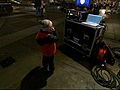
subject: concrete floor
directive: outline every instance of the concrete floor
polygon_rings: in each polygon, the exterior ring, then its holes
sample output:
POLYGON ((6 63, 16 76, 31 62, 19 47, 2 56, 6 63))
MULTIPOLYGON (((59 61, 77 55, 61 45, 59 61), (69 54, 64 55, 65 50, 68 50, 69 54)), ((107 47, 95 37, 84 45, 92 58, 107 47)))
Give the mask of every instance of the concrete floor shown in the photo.
MULTIPOLYGON (((39 66, 41 66, 41 52, 39 51, 39 47, 35 40, 34 39, 34 33, 37 32, 33 30, 40 28, 37 26, 35 26, 30 28, 29 27, 30 31, 28 34, 25 29, 20 32, 13 35, 11 33, 12 37, 8 35, 9 36, 0 37, 0 46, 1 44, 0 53, 1 57, 5 57, 10 56, 14 59, 15 59, 15 63, 14 63, 9 66, 4 68, 0 66, 0 89, 19 89, 22 82, 23 84, 24 80, 24 79, 28 74, 30 72, 35 70, 32 70, 39 66), (20 35, 23 35, 21 39, 20 37, 19 39, 20 35), (7 39, 9 40, 4 40, 3 42, 3 39, 7 39), (12 38, 10 41, 9 38, 12 38), (17 37, 19 37, 18 38, 14 38, 17 37)), ((54 20, 56 22, 55 26, 56 26, 58 30, 58 34, 60 35, 60 41, 57 42, 57 52, 55 56, 55 71, 53 75, 46 79, 47 83, 43 88, 44 89, 103 89, 108 89, 106 88, 101 86, 95 82, 89 70, 89 65, 87 62, 88 67, 84 67, 84 65, 86 62, 86 60, 82 59, 81 59, 78 61, 77 61, 61 51, 61 49, 59 48, 63 43, 63 39, 64 23, 64 19, 58 18, 60 19, 54 20), (85 63, 79 63, 79 61, 85 63)), ((119 34, 120 30, 119 32, 120 23, 119 20, 114 16, 115 19, 110 19, 108 23, 107 21, 108 26, 108 30, 105 34, 105 39, 107 43, 113 46, 120 46, 119 38, 120 39, 118 32, 119 34), (115 32, 112 30, 115 29, 115 32), (112 34, 113 36, 113 37, 111 36, 112 34)), ((28 86, 36 84, 38 85, 42 82, 37 80, 42 77, 40 73, 40 77, 36 78, 32 81, 29 81, 27 78, 25 82, 26 87, 28 84, 28 86), (34 81, 38 81, 39 82, 34 83, 34 81)), ((117 64, 115 64, 114 67, 117 67, 117 64)), ((46 75, 45 73, 43 76, 46 75)))
MULTIPOLYGON (((0 88, 3 89, 14 89, 18 88, 20 84, 22 79, 31 71, 38 66, 41 66, 41 56, 42 56, 38 49, 39 47, 34 40, 34 37, 32 36, 30 36, 26 38, 18 41, 3 48, 0 50, 8 53, 6 54, 11 56, 15 59, 15 63, 5 68, 2 68, 1 66, 0 73, 0 82, 3 82, 0 84, 0 88)), ((102 87, 95 82, 92 77, 89 70, 77 62, 75 61, 71 58, 62 53, 61 51, 57 49, 57 52, 55 58, 55 72, 47 81, 47 85, 43 88, 46 89, 54 89, 58 88, 61 89, 65 88, 70 89, 91 89, 99 89, 103 88, 104 90, 104 87, 102 87)))

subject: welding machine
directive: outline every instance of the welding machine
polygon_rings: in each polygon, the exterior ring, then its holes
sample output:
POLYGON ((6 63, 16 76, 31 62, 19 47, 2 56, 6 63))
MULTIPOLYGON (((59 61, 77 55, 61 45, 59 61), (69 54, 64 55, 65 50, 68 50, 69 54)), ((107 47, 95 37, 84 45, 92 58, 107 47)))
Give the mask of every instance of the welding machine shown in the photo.
POLYGON ((70 19, 66 19, 65 21, 65 25, 64 40, 65 44, 66 44, 70 46, 80 52, 86 56, 90 57, 94 48, 94 46, 96 43, 98 38, 102 36, 103 36, 103 31, 104 29, 103 28, 105 27, 101 26, 97 27, 93 27, 88 25, 86 25, 80 22, 71 20, 70 19))

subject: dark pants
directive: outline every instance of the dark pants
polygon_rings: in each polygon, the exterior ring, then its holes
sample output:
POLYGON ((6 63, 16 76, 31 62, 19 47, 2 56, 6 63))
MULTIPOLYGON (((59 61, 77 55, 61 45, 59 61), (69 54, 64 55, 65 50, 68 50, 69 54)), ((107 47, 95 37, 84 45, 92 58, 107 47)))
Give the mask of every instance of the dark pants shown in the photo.
POLYGON ((43 16, 43 8, 37 7, 36 8, 36 16, 40 16, 38 17, 43 16))
POLYGON ((49 71, 53 72, 54 70, 54 56, 43 56, 42 62, 43 68, 49 71))

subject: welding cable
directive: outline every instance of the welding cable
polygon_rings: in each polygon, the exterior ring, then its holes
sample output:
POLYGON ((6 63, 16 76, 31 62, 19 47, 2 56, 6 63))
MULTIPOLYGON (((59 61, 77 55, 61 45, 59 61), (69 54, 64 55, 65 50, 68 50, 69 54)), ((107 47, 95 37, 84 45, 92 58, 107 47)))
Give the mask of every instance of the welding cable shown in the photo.
POLYGON ((120 81, 116 74, 111 71, 110 69, 105 66, 103 66, 97 65, 93 67, 91 71, 91 74, 95 81, 102 86, 108 88, 118 90, 120 90, 120 81))
POLYGON ((111 49, 113 53, 114 54, 116 59, 120 59, 120 47, 112 47, 111 49))

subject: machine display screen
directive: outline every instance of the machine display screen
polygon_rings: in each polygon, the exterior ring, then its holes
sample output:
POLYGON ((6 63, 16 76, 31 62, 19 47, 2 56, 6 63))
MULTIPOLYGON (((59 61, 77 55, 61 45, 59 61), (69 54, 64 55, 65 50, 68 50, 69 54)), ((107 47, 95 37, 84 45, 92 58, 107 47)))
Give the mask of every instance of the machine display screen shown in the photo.
POLYGON ((76 0, 75 2, 76 6, 80 6, 89 7, 90 5, 91 0, 76 0))

